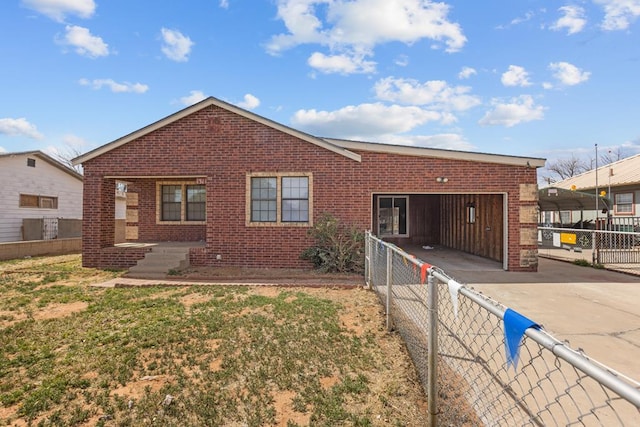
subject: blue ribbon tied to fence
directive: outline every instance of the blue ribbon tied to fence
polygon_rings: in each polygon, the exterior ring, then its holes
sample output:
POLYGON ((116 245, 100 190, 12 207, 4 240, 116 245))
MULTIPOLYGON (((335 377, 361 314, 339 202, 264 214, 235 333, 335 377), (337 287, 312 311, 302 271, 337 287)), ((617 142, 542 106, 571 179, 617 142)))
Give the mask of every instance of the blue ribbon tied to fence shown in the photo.
POLYGON ((541 329, 540 325, 515 311, 507 308, 503 316, 507 362, 507 367, 513 365, 516 370, 519 357, 519 350, 521 342, 526 330, 530 328, 541 329))

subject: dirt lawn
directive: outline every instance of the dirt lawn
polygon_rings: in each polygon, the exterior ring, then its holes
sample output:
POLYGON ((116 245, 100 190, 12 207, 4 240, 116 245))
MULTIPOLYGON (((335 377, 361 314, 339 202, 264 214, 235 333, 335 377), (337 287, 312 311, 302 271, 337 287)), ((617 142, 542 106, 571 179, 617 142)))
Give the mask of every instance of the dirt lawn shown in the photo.
MULTIPOLYGON (((81 268, 79 254, 0 263, 0 379, 0 425, 203 425, 270 425, 385 425, 426 426, 427 414, 426 398, 400 336, 385 331, 383 311, 374 293, 361 287, 361 276, 333 276, 290 270, 191 269, 175 279, 204 280, 286 281, 287 286, 212 286, 97 289, 90 285, 122 274, 81 268), (356 286, 345 289, 345 282, 356 286), (294 286, 294 282, 312 286, 294 286)), ((464 408, 448 408, 451 419, 464 408)))

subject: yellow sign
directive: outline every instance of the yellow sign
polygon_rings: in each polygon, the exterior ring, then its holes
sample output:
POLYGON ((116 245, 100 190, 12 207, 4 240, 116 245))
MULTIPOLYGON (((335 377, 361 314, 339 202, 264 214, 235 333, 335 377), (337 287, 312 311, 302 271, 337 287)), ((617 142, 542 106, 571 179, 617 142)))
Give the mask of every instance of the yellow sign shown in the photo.
POLYGON ((560 239, 561 243, 569 244, 574 245, 577 243, 577 238, 575 233, 560 233, 560 239))

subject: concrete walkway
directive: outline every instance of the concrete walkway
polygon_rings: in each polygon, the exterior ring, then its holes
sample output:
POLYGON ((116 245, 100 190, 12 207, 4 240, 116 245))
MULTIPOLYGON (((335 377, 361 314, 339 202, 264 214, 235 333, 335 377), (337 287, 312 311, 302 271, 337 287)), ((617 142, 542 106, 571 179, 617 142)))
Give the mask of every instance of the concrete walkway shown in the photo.
POLYGON ((258 279, 236 280, 194 280, 186 281, 182 280, 160 279, 146 279, 123 277, 119 277, 104 282, 92 284, 91 287, 106 288, 112 288, 158 286, 260 286, 299 287, 321 287, 344 288, 352 288, 364 286, 364 281, 346 280, 330 281, 318 279, 274 279, 262 280, 258 279))

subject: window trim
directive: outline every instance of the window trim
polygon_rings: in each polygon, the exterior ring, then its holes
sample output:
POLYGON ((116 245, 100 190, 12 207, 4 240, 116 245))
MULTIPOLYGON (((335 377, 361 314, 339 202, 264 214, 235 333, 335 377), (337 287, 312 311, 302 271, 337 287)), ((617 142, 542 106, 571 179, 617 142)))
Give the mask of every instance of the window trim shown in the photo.
POLYGON ((207 201, 205 197, 205 220, 201 221, 191 221, 187 220, 187 186, 198 185, 204 186, 206 195, 206 184, 199 183, 194 180, 190 180, 186 181, 156 181, 156 224, 161 225, 202 225, 206 224, 206 211, 207 201), (181 186, 182 196, 181 200, 180 219, 179 221, 168 221, 162 220, 162 207, 163 203, 162 196, 162 186, 170 186, 168 185, 181 186))
POLYGON ((19 208, 32 209, 41 209, 58 210, 58 197, 56 196, 35 195, 33 194, 19 193, 19 208), (37 207, 29 204, 25 204, 22 197, 28 197, 35 198, 37 202, 37 207), (53 207, 47 207, 43 206, 43 200, 51 200, 53 207))
POLYGON ((246 174, 246 182, 245 225, 248 227, 313 227, 313 174, 310 172, 250 172, 246 174), (308 221, 304 222, 282 221, 282 178, 289 178, 291 177, 304 177, 308 179, 308 208, 309 214, 308 221), (266 222, 252 221, 252 187, 251 182, 252 178, 276 178, 276 221, 266 222))
POLYGON ((614 214, 622 216, 635 216, 635 193, 631 191, 632 192, 623 192, 614 194, 614 214), (621 204, 625 206, 630 205, 631 208, 630 211, 624 211, 622 212, 618 210, 619 203, 618 202, 618 196, 623 196, 631 195, 631 201, 632 202, 621 204))

